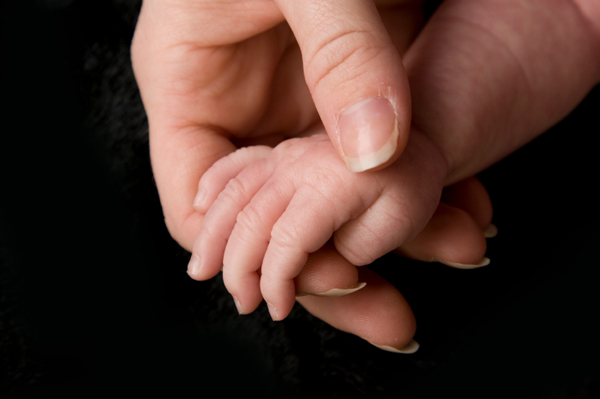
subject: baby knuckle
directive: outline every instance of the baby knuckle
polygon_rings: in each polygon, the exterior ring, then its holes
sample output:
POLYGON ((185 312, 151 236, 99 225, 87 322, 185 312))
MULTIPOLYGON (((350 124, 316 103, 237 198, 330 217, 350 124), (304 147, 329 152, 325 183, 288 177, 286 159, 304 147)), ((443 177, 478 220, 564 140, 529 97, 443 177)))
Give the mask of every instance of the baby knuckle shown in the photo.
POLYGON ((284 141, 280 143, 273 149, 271 154, 278 162, 287 161, 293 158, 293 159, 297 158, 302 143, 302 139, 298 138, 291 138, 284 141))
POLYGON ((236 219, 236 225, 239 226, 241 232, 246 234, 251 232, 255 232, 259 227, 263 225, 264 219, 260 212, 257 211, 255 207, 250 204, 243 209, 238 215, 236 219))
POLYGON ((225 188, 219 195, 219 199, 224 199, 229 202, 238 203, 242 203, 246 200, 247 196, 247 192, 246 188, 242 182, 237 178, 230 179, 225 188))
POLYGON ((301 139, 299 138, 292 138, 283 141, 277 145, 274 149, 277 153, 284 153, 288 151, 293 147, 296 146, 301 139))
POLYGON ((271 243, 276 245, 275 246, 280 249, 291 248, 297 248, 300 242, 300 235, 297 229, 292 226, 288 224, 284 225, 280 223, 276 223, 273 227, 271 233, 271 243))

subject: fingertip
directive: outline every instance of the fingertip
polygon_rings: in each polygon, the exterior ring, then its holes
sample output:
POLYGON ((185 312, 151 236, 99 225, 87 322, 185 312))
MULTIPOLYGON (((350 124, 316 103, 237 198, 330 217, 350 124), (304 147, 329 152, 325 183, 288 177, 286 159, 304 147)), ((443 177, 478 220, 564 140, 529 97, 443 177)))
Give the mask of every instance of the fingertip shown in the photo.
POLYGON ((206 202, 207 193, 205 188, 200 186, 196 195, 193 202, 193 208, 197 211, 201 213, 205 214, 208 209, 208 205, 207 207, 206 202))
POLYGON ((238 298, 237 297, 232 295, 232 298, 234 302, 236 309, 238 313, 238 314, 243 315, 243 308, 238 298))
POLYGON ((193 279, 197 280, 201 279, 197 277, 200 275, 201 266, 201 263, 200 258, 196 254, 192 254, 187 270, 188 275, 193 279))
POLYGON ((261 278, 260 287, 262 296, 267 304, 269 312, 273 321, 280 321, 285 319, 290 313, 296 301, 295 294, 294 280, 274 281, 270 281, 266 278, 261 278))
POLYGON ((247 286, 243 289, 236 289, 234 290, 229 287, 227 283, 224 278, 226 288, 231 296, 234 302, 236 308, 239 315, 246 315, 251 313, 255 311, 263 300, 262 296, 258 287, 255 288, 251 285, 247 286))
POLYGON ((262 301, 262 298, 258 298, 255 296, 248 296, 247 294, 239 295, 239 293, 233 294, 230 293, 237 311, 240 316, 246 315, 250 314, 256 310, 262 301), (241 297, 242 299, 237 298, 241 297))
POLYGON ((495 237, 498 233, 498 229, 494 224, 490 224, 484 229, 483 233, 486 238, 491 238, 495 237))
POLYGON ((384 96, 361 100, 342 111, 338 121, 340 144, 343 158, 349 170, 353 172, 374 171, 382 169, 394 162, 404 152, 408 139, 410 120, 399 116, 392 101, 384 96))
POLYGON ((372 2, 357 0, 338 2, 326 2, 312 0, 303 2, 287 1, 277 1, 295 35, 303 56, 305 76, 306 81, 324 126, 341 157, 352 172, 360 172, 389 165, 402 153, 411 118, 409 85, 401 57, 381 19, 378 9, 372 2))
POLYGON ((272 320, 275 322, 282 321, 288 317, 292 310, 295 300, 290 303, 289 304, 287 300, 282 303, 278 303, 277 305, 265 300, 267 304, 268 310, 272 320))
POLYGON ((203 254, 203 252, 194 250, 188 264, 187 270, 187 274, 193 279, 197 281, 203 281, 208 280, 214 277, 219 273, 221 269, 218 265, 220 264, 215 260, 212 253, 201 256, 198 254, 203 254))
POLYGON ((475 177, 471 177, 447 187, 444 188, 441 201, 446 204, 463 210, 470 214, 480 228, 485 229, 492 226, 491 223, 493 215, 493 209, 491 199, 487 190, 480 180, 475 177))
POLYGON ((280 321, 284 318, 281 318, 277 309, 274 305, 267 301, 267 305, 269 313, 273 321, 280 321))
POLYGON ((401 246, 395 251, 403 255, 418 260, 427 262, 436 261, 456 268, 471 269, 486 266, 490 260, 484 257, 487 247, 487 243, 483 232, 471 215, 462 209, 440 203, 434 214, 424 229, 411 241, 401 246))

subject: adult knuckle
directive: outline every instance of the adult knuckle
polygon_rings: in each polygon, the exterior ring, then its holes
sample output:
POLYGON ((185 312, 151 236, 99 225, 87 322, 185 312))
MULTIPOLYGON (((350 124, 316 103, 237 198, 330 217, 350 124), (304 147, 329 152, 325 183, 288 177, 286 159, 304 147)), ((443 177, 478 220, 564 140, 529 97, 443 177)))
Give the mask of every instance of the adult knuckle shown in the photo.
POLYGON ((363 66, 379 54, 382 48, 368 31, 356 30, 342 22, 331 26, 324 30, 323 38, 312 51, 305 66, 307 79, 312 89, 316 88, 323 82, 328 80, 338 71, 344 71, 344 81, 352 80, 353 75, 357 78, 365 72, 363 66))
POLYGON ((413 239, 417 233, 422 229, 418 229, 413 219, 407 212, 406 207, 398 206, 385 213, 384 217, 389 228, 392 232, 389 236, 383 237, 380 234, 378 238, 384 242, 390 242, 395 248, 413 239))

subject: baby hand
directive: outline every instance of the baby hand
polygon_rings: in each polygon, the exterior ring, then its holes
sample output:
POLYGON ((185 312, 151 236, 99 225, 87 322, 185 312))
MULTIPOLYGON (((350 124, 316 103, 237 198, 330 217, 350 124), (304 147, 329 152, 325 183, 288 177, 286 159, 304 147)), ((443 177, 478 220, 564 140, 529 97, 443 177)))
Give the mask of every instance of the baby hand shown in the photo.
MULTIPOLYGON (((198 279, 212 278, 223 267, 223 277, 228 290, 234 297, 241 313, 248 313, 255 309, 263 298, 267 301, 273 318, 277 320, 285 318, 291 309, 295 300, 294 279, 304 267, 309 254, 319 250, 332 236, 337 251, 354 265, 365 265, 413 238, 425 225, 437 207, 445 174, 445 163, 428 140, 417 133, 401 160, 385 170, 360 174, 350 172, 339 158, 326 135, 321 133, 310 137, 286 141, 278 146, 264 158, 252 163, 231 180, 206 213, 201 230, 194 244, 194 277, 198 279)), ((260 158, 270 151, 263 148, 260 158)))

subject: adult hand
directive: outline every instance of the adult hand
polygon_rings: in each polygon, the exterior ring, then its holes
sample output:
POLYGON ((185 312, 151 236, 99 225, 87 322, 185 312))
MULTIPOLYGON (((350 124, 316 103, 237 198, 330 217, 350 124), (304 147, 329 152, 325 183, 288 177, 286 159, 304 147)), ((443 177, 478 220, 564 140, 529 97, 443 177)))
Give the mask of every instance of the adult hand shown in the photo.
MULTIPOLYGON (((539 3, 517 1, 487 2, 459 0, 443 3, 416 39, 404 58, 412 94, 413 126, 432 140, 444 155, 450 168, 445 184, 451 184, 479 172, 542 133, 569 113, 600 80, 600 3, 593 1, 554 1, 539 3)), ((336 298, 304 297, 298 299, 309 311, 336 327, 360 336, 370 341, 397 348, 392 337, 399 337, 406 343, 406 328, 399 324, 397 315, 405 311, 398 304, 396 313, 381 296, 393 292, 387 283, 378 279, 371 286, 346 297, 336 298)), ((426 236, 424 231, 413 243, 426 236)))
MULTIPOLYGON (((400 1, 382 8, 381 17, 388 27, 389 37, 373 4, 365 1, 335 2, 251 2, 154 1, 146 0, 142 9, 132 47, 132 61, 149 120, 152 163, 167 225, 173 237, 185 248, 190 249, 203 217, 192 205, 196 196, 197 183, 210 165, 239 146, 251 144, 276 144, 305 130, 322 119, 334 145, 353 170, 386 166, 400 154, 407 139, 410 113, 406 81, 400 57, 420 27, 423 16, 418 2, 400 1), (382 145, 388 149, 388 155, 373 158, 367 152, 379 152, 382 145), (394 126, 398 131, 392 142, 375 135, 394 133, 394 126), (360 122, 348 122, 342 111, 350 111, 360 122), (359 112, 353 104, 358 102, 368 107, 368 112, 359 112), (371 158, 368 165, 356 160, 360 154, 371 158), (389 132, 377 130, 383 120, 389 128, 389 132), (391 117, 386 101, 393 105, 391 117), (285 14, 291 28, 282 22, 285 14)), ((299 291, 314 292, 337 286, 345 276, 356 282, 358 278, 356 269, 330 250, 331 257, 323 257, 324 252, 311 258, 313 266, 298 281, 299 291), (330 271, 332 262, 353 273, 327 274, 321 265, 327 265, 330 271), (310 279, 311 273, 320 278, 310 279)), ((413 257, 430 259, 433 253, 440 253, 448 259, 467 263, 479 260, 486 247, 479 228, 474 229, 476 251, 447 255, 442 238, 437 245, 435 240, 407 247, 413 257)), ((410 339, 414 331, 404 322, 404 334, 410 339)), ((388 308, 398 310, 399 302, 390 302, 388 308)), ((397 291, 388 285, 397 298, 402 298, 397 291)), ((404 301, 408 317, 413 316, 404 301)))
MULTIPOLYGON (((479 171, 529 140, 568 113, 598 80, 598 23, 598 6, 591 2, 584 3, 554 2, 543 7, 515 1, 501 4, 458 1, 443 5, 424 30, 406 58, 415 103, 414 124, 435 142, 449 162, 448 184, 479 171)), ((227 137, 241 137, 237 144, 258 143, 274 144, 311 124, 318 118, 302 79, 282 78, 302 75, 300 66, 290 73, 301 60, 286 25, 275 25, 281 16, 270 20, 274 28, 237 44, 206 48, 194 40, 198 24, 191 18, 194 7, 186 9, 183 1, 169 13, 160 4, 145 2, 133 47, 134 66, 150 122, 153 165, 167 223, 174 238, 189 249, 203 217, 191 208, 199 177, 217 159, 235 149, 227 137), (248 53, 262 61, 250 68, 248 53), (239 113, 239 105, 248 103, 255 107, 239 113), (277 36, 287 37, 289 48, 277 36), (206 68, 212 62, 222 69, 206 68), (274 60, 279 62, 277 72, 273 70, 274 60), (273 46, 280 50, 276 55, 272 53, 273 46)), ((381 285, 385 290, 364 289, 344 298, 306 297, 300 299, 306 308, 332 325, 384 346, 400 346, 412 329, 385 315, 403 313, 400 300, 387 303, 382 293, 400 294, 389 284, 379 280, 369 286, 381 285)), ((414 22, 393 28, 391 34, 402 53, 419 24, 414 22)), ((395 8, 383 20, 388 23, 419 13, 395 8)), ((258 26, 262 20, 258 14, 252 19, 258 26)))

